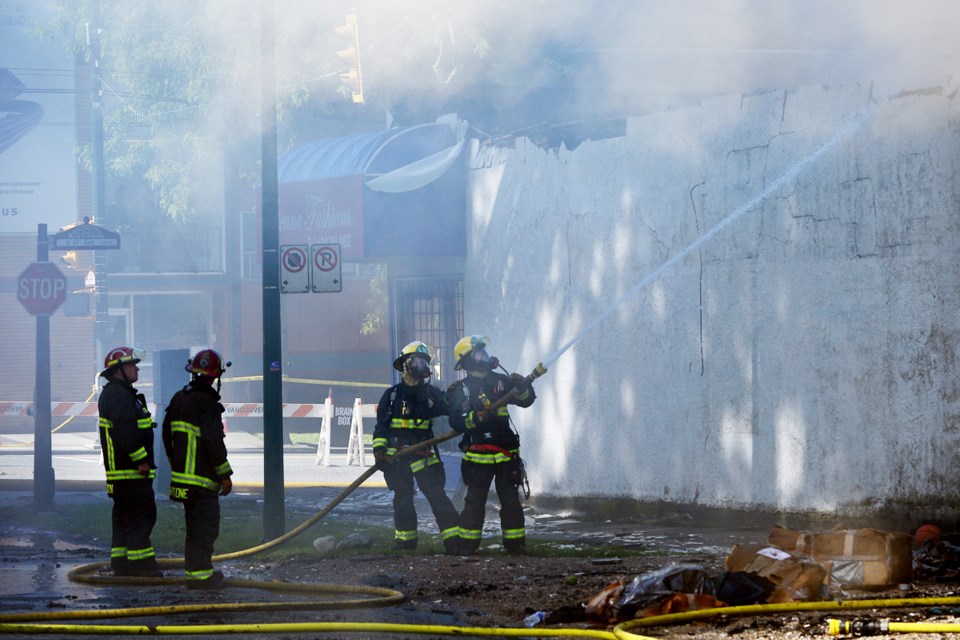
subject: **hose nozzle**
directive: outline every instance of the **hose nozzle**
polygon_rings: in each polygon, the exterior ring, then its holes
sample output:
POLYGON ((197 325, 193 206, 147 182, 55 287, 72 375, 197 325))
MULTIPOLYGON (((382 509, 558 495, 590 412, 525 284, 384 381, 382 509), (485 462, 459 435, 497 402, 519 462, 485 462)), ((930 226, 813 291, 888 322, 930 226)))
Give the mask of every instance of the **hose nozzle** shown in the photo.
POLYGON ((828 619, 828 632, 830 636, 853 635, 851 636, 874 635, 880 633, 886 633, 892 629, 890 621, 886 619, 880 620, 848 620, 828 619))
POLYGON ((547 368, 544 367, 542 363, 538 363, 532 372, 526 377, 528 384, 545 374, 547 372, 547 368))

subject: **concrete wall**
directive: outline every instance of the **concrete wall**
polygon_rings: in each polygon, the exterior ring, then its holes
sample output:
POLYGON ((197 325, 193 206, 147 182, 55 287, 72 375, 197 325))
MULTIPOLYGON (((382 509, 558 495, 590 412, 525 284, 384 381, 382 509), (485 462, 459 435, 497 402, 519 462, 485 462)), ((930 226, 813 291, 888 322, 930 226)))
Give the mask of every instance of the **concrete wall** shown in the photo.
POLYGON ((467 333, 485 333, 507 369, 528 373, 538 362, 555 360, 537 385, 539 400, 531 409, 511 411, 521 436, 533 491, 544 496, 615 497, 713 507, 868 515, 885 510, 934 509, 960 513, 960 366, 960 99, 954 82, 880 99, 865 85, 718 97, 689 108, 632 118, 625 137, 584 143, 574 150, 546 151, 520 138, 514 148, 473 147, 464 310, 467 333))

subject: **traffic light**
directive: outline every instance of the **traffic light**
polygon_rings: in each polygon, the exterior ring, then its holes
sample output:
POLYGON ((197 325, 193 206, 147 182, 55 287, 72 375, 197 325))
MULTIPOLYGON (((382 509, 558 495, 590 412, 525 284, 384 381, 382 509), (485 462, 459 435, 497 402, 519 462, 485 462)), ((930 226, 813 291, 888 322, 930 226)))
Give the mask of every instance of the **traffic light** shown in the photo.
POLYGON ((337 51, 337 56, 348 64, 348 72, 340 74, 341 81, 350 88, 353 103, 364 103, 362 78, 359 54, 359 42, 357 20, 356 14, 348 14, 345 18, 345 24, 335 28, 336 33, 348 41, 345 48, 337 51))
POLYGON ((59 258, 59 262, 65 265, 69 268, 73 270, 78 270, 78 257, 76 251, 69 251, 59 258))

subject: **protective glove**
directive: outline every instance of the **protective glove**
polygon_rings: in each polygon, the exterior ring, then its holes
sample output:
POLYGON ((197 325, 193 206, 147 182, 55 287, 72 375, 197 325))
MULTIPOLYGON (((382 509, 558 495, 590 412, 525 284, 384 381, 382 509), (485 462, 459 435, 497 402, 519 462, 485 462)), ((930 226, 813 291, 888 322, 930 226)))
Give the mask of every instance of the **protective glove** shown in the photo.
POLYGON ((373 452, 375 462, 375 466, 377 469, 382 471, 386 469, 388 463, 386 455, 386 451, 383 449, 378 449, 373 452))
POLYGON ((232 481, 229 476, 220 480, 221 485, 220 494, 222 496, 226 496, 230 494, 232 490, 233 485, 232 481))
POLYGON ((478 426, 489 421, 490 415, 489 411, 485 410, 478 410, 476 411, 470 411, 471 419, 474 425, 478 426))
POLYGON ((148 463, 142 462, 137 467, 138 471, 141 475, 145 477, 149 477, 150 467, 148 463))
POLYGON ((511 373, 509 377, 511 381, 517 386, 522 388, 526 386, 526 378, 522 374, 516 373, 511 373))

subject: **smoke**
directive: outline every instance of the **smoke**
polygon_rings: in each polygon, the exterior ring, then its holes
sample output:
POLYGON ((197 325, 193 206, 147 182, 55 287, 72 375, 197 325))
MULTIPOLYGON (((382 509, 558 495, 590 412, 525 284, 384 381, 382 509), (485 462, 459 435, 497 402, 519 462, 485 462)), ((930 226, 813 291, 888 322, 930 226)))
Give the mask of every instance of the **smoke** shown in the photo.
MULTIPOLYGON (((960 4, 946 0, 922 0, 910 3, 881 0, 679 1, 624 0, 458 3, 426 1, 311 2, 300 0, 275 5, 276 81, 281 108, 281 126, 299 127, 286 141, 385 126, 388 111, 410 124, 432 120, 450 109, 460 109, 485 126, 501 130, 564 117, 577 118, 633 115, 723 93, 751 92, 813 84, 872 83, 886 93, 942 82, 959 68, 960 46, 952 30, 960 21, 960 4), (366 105, 352 105, 337 76, 348 66, 335 55, 347 43, 333 31, 354 10, 357 16, 366 105), (312 107, 313 117, 292 114, 301 107, 312 107)), ((209 0, 200 3, 166 2, 152 9, 156 37, 168 38, 167 50, 180 55, 197 52, 196 80, 215 78, 218 93, 202 95, 188 82, 181 97, 222 116, 221 105, 231 105, 255 132, 259 81, 259 0, 209 0)), ((236 120, 208 119, 235 132, 236 120)), ((119 4, 116 19, 129 12, 119 4)))

